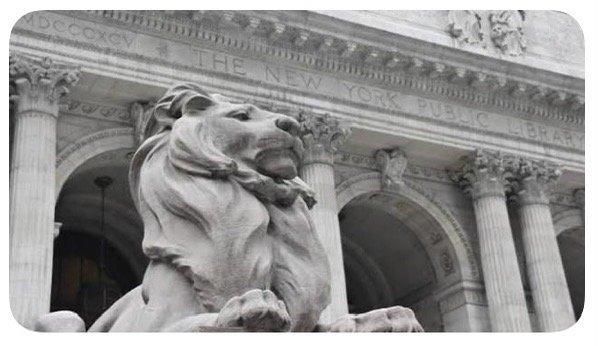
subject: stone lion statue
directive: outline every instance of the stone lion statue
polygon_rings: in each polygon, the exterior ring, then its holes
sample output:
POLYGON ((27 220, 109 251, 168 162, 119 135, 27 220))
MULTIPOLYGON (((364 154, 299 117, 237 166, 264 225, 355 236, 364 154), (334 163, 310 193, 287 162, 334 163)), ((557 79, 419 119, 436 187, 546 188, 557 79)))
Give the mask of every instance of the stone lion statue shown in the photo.
MULTIPOLYGON (((422 331, 411 310, 401 307, 386 308, 359 315, 346 315, 330 325, 318 324, 319 317, 330 301, 330 275, 327 257, 315 231, 308 209, 315 203, 314 194, 297 176, 303 149, 299 123, 291 117, 263 110, 247 103, 235 102, 219 95, 208 94, 196 84, 186 83, 170 88, 156 105, 144 131, 144 140, 132 159, 129 176, 132 195, 144 225, 143 252, 151 259, 141 284, 114 303, 87 331, 192 331, 237 329, 248 331, 422 331)), ((59 311, 42 316, 37 322, 37 331, 84 331, 83 321, 73 312, 59 311)))

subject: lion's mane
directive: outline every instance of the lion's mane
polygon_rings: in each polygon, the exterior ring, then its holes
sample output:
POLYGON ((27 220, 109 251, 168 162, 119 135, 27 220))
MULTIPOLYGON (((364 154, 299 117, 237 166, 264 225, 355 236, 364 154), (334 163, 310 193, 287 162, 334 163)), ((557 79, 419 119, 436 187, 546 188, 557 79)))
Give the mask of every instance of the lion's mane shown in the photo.
POLYGON ((275 180, 254 170, 245 168, 221 152, 199 120, 184 116, 190 110, 202 112, 210 103, 231 102, 217 95, 210 95, 194 84, 186 83, 170 89, 156 105, 145 129, 145 139, 134 155, 129 174, 132 195, 144 225, 143 251, 151 260, 170 263, 190 280, 198 295, 198 301, 209 311, 218 311, 230 297, 244 293, 235 291, 253 283, 263 289, 272 289, 285 303, 293 320, 293 330, 308 330, 314 327, 323 308, 328 305, 330 298, 330 275, 326 255, 319 241, 308 211, 315 202, 312 191, 298 178, 291 180, 275 180), (185 121, 199 122, 199 132, 186 125, 185 121), (222 275, 227 272, 235 272, 230 275, 222 275))

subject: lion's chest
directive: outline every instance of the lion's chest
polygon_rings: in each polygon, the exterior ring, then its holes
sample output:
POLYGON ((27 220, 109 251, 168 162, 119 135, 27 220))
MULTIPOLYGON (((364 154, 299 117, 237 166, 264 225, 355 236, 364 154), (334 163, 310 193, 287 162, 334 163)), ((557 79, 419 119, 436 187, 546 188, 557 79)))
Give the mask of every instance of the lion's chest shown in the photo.
POLYGON ((270 222, 270 217, 268 212, 261 202, 244 190, 238 190, 233 187, 228 189, 222 189, 220 193, 229 195, 230 199, 225 203, 216 203, 215 217, 208 236, 211 244, 209 265, 203 266, 202 270, 206 275, 206 290, 210 292, 217 306, 221 306, 232 297, 240 295, 251 289, 257 288, 265 289, 270 287, 273 258, 272 240, 268 233, 268 226, 270 222))

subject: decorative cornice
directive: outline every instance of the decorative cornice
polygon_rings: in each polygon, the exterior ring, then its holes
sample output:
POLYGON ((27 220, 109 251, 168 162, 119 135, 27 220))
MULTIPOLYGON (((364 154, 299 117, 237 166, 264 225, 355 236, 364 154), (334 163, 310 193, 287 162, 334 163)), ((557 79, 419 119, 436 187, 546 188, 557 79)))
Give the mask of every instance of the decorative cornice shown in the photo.
POLYGON ((49 58, 35 59, 20 55, 11 54, 9 58, 9 81, 14 86, 8 90, 13 90, 13 95, 10 96, 13 101, 19 100, 27 100, 24 105, 19 102, 19 107, 42 107, 42 110, 48 111, 48 106, 57 107, 59 99, 68 93, 70 88, 78 82, 80 71, 79 67, 54 62, 49 58), (46 102, 46 107, 37 103, 43 100, 46 102))
MULTIPOLYGON (((508 111, 540 119, 546 119, 576 126, 584 126, 584 91, 543 84, 537 81, 509 76, 502 72, 470 67, 466 64, 453 63, 446 59, 437 59, 432 56, 421 57, 416 50, 410 51, 362 40, 350 40, 338 37, 334 33, 302 27, 299 23, 281 24, 270 11, 230 11, 225 17, 221 11, 175 11, 171 13, 155 11, 86 11, 88 17, 150 32, 157 32, 185 39, 199 40, 209 45, 219 46, 228 50, 249 51, 253 55, 265 55, 336 74, 340 73, 409 91, 434 95, 441 98, 464 102, 479 106, 508 111)), ((73 16, 81 16, 80 12, 71 12, 73 16)))
POLYGON ((317 162, 333 165, 333 156, 338 147, 346 138, 350 133, 350 126, 327 114, 320 114, 301 112, 297 118, 301 127, 301 136, 306 149, 303 159, 303 164, 308 164, 317 162))
POLYGON ((375 154, 375 158, 381 174, 381 183, 382 189, 392 185, 402 185, 403 175, 407 166, 408 161, 404 152, 398 148, 387 150, 378 150, 375 154))

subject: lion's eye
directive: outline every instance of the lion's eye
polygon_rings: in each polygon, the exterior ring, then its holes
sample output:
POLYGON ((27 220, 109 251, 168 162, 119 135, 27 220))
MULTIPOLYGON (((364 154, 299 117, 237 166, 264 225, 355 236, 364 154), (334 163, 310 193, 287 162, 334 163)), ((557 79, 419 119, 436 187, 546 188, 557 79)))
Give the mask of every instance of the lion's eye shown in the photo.
POLYGON ((238 111, 230 114, 227 116, 236 119, 240 121, 246 121, 250 119, 249 115, 244 111, 238 111))

